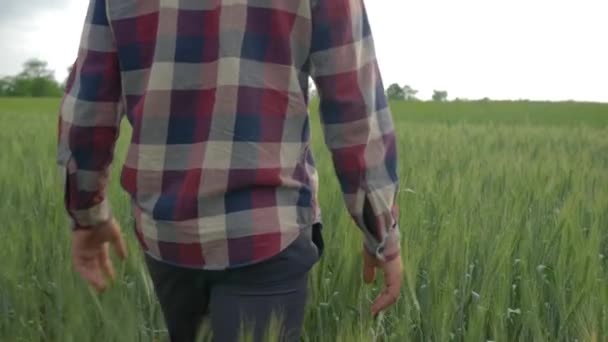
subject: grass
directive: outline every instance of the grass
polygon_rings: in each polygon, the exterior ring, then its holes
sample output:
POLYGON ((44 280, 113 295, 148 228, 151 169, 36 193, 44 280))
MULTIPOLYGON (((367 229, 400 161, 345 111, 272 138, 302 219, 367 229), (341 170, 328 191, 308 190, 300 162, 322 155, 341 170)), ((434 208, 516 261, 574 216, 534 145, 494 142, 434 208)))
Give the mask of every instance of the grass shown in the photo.
MULTIPOLYGON (((381 288, 381 281, 371 288, 361 284, 360 236, 345 212, 329 158, 323 146, 318 124, 313 125, 314 147, 322 182, 320 199, 324 210, 326 254, 312 273, 310 302, 303 341, 603 341, 608 339, 608 117, 608 105, 569 103, 558 104, 517 102, 457 103, 401 103, 392 104, 398 134, 402 191, 400 195, 402 238, 406 274, 400 303, 376 320, 368 315, 370 302, 381 288)), ((0 180, 2 232, 0 243, 0 341, 154 341, 165 337, 161 315, 131 230, 132 222, 128 201, 114 178, 110 191, 113 206, 129 239, 130 259, 119 267, 119 280, 108 293, 97 297, 72 272, 69 257, 69 231, 63 210, 55 157, 57 100, 0 99, 0 180)), ((128 132, 127 128, 119 146, 117 172, 124 154, 128 132)))

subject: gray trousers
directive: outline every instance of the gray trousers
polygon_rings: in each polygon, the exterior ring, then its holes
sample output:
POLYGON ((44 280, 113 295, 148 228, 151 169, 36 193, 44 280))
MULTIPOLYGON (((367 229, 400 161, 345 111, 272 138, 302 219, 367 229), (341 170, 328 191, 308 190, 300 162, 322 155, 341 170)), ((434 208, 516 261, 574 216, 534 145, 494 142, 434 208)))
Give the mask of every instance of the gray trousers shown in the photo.
POLYGON ((279 327, 270 332, 273 336, 279 336, 280 341, 299 341, 304 317, 304 313, 308 292, 308 275, 311 268, 318 260, 322 252, 323 244, 320 224, 313 227, 303 230, 299 237, 283 251, 270 259, 253 265, 221 271, 209 271, 176 267, 146 256, 146 262, 162 309, 172 342, 188 342, 195 341, 201 324, 205 321, 209 322, 213 335, 213 341, 222 342, 240 341, 243 328, 253 334, 253 341, 264 341, 264 336, 273 317, 278 318, 279 327))

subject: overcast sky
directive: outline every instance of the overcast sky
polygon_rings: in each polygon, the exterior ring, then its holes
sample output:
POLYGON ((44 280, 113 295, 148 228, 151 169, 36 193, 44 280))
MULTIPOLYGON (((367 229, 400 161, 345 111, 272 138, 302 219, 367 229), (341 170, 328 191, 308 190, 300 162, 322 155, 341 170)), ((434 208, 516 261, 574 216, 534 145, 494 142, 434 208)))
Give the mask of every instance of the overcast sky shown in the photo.
MULTIPOLYGON (((608 101, 608 0, 367 0, 381 67, 386 85, 394 82, 410 85, 421 92, 421 97, 428 98, 434 89, 447 90, 451 98, 459 97, 468 98, 563 100, 608 101)), ((35 57, 47 60, 59 80, 66 76, 66 68, 74 59, 86 8, 87 0, 1 0, 0 23, 0 75, 16 74, 26 58, 35 57)))

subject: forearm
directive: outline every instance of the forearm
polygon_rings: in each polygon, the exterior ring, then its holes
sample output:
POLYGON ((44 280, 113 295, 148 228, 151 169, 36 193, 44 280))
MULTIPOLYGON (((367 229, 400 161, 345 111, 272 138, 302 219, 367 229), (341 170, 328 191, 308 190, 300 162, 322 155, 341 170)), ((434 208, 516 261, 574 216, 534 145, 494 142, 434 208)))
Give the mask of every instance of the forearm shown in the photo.
POLYGON ((399 238, 396 196, 398 191, 397 156, 394 127, 377 62, 372 34, 362 0, 335 0, 319 2, 313 13, 314 27, 311 57, 311 71, 320 95, 320 109, 326 143, 332 154, 334 165, 349 212, 364 234, 366 248, 379 259, 390 259, 399 254, 399 238))
MULTIPOLYGON (((359 227, 363 230, 365 238, 365 244, 369 252, 381 259, 390 259, 399 254, 398 208, 396 200, 399 184, 397 173, 397 155, 394 130, 391 121, 386 119, 387 123, 382 125, 377 134, 369 133, 372 131, 370 122, 378 120, 370 117, 365 125, 361 123, 341 125, 342 134, 349 142, 334 139, 328 142, 332 153, 334 165, 344 196, 348 210, 359 227), (358 136, 361 141, 355 144, 358 136)), ((382 115, 390 116, 390 111, 384 110, 382 115)), ((337 127, 326 127, 326 131, 331 131, 337 127)), ((373 114, 376 118, 380 114, 373 114)))
POLYGON ((90 139, 78 139, 78 136, 86 136, 90 137, 107 136, 108 141, 114 141, 118 134, 117 129, 111 127, 82 129, 72 127, 67 139, 74 142, 72 146, 60 144, 59 148, 68 159, 60 158, 59 163, 63 168, 65 179, 64 198, 66 209, 72 219, 75 229, 95 226, 110 219, 111 215, 110 206, 106 197, 106 188, 109 175, 109 169, 112 159, 113 144, 101 144, 94 150, 90 150, 85 146, 92 146, 90 139), (82 133, 74 133, 75 130, 82 133))
POLYGON ((65 206, 73 221, 75 228, 87 228, 109 220, 111 213, 105 194, 110 168, 113 158, 115 144, 118 137, 121 118, 119 110, 122 94, 117 52, 105 10, 105 0, 94 0, 90 3, 77 60, 70 73, 59 115, 58 150, 58 164, 64 169, 65 177, 65 206))

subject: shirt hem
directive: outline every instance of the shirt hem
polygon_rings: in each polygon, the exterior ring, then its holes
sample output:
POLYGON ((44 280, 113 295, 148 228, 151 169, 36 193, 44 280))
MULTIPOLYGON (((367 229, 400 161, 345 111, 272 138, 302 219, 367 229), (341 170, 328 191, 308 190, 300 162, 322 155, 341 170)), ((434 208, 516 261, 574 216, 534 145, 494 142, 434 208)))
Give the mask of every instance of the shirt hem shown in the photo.
POLYGON ((233 269, 237 269, 258 264, 269 260, 282 252, 294 243, 301 234, 304 229, 311 228, 314 224, 321 223, 320 221, 316 220, 317 221, 310 224, 299 226, 295 234, 289 238, 282 248, 275 253, 260 259, 253 261, 232 266, 230 265, 223 266, 205 265, 197 266, 178 263, 164 259, 143 246, 143 251, 145 255, 159 262, 175 267, 192 270, 215 271, 221 271, 233 269))

